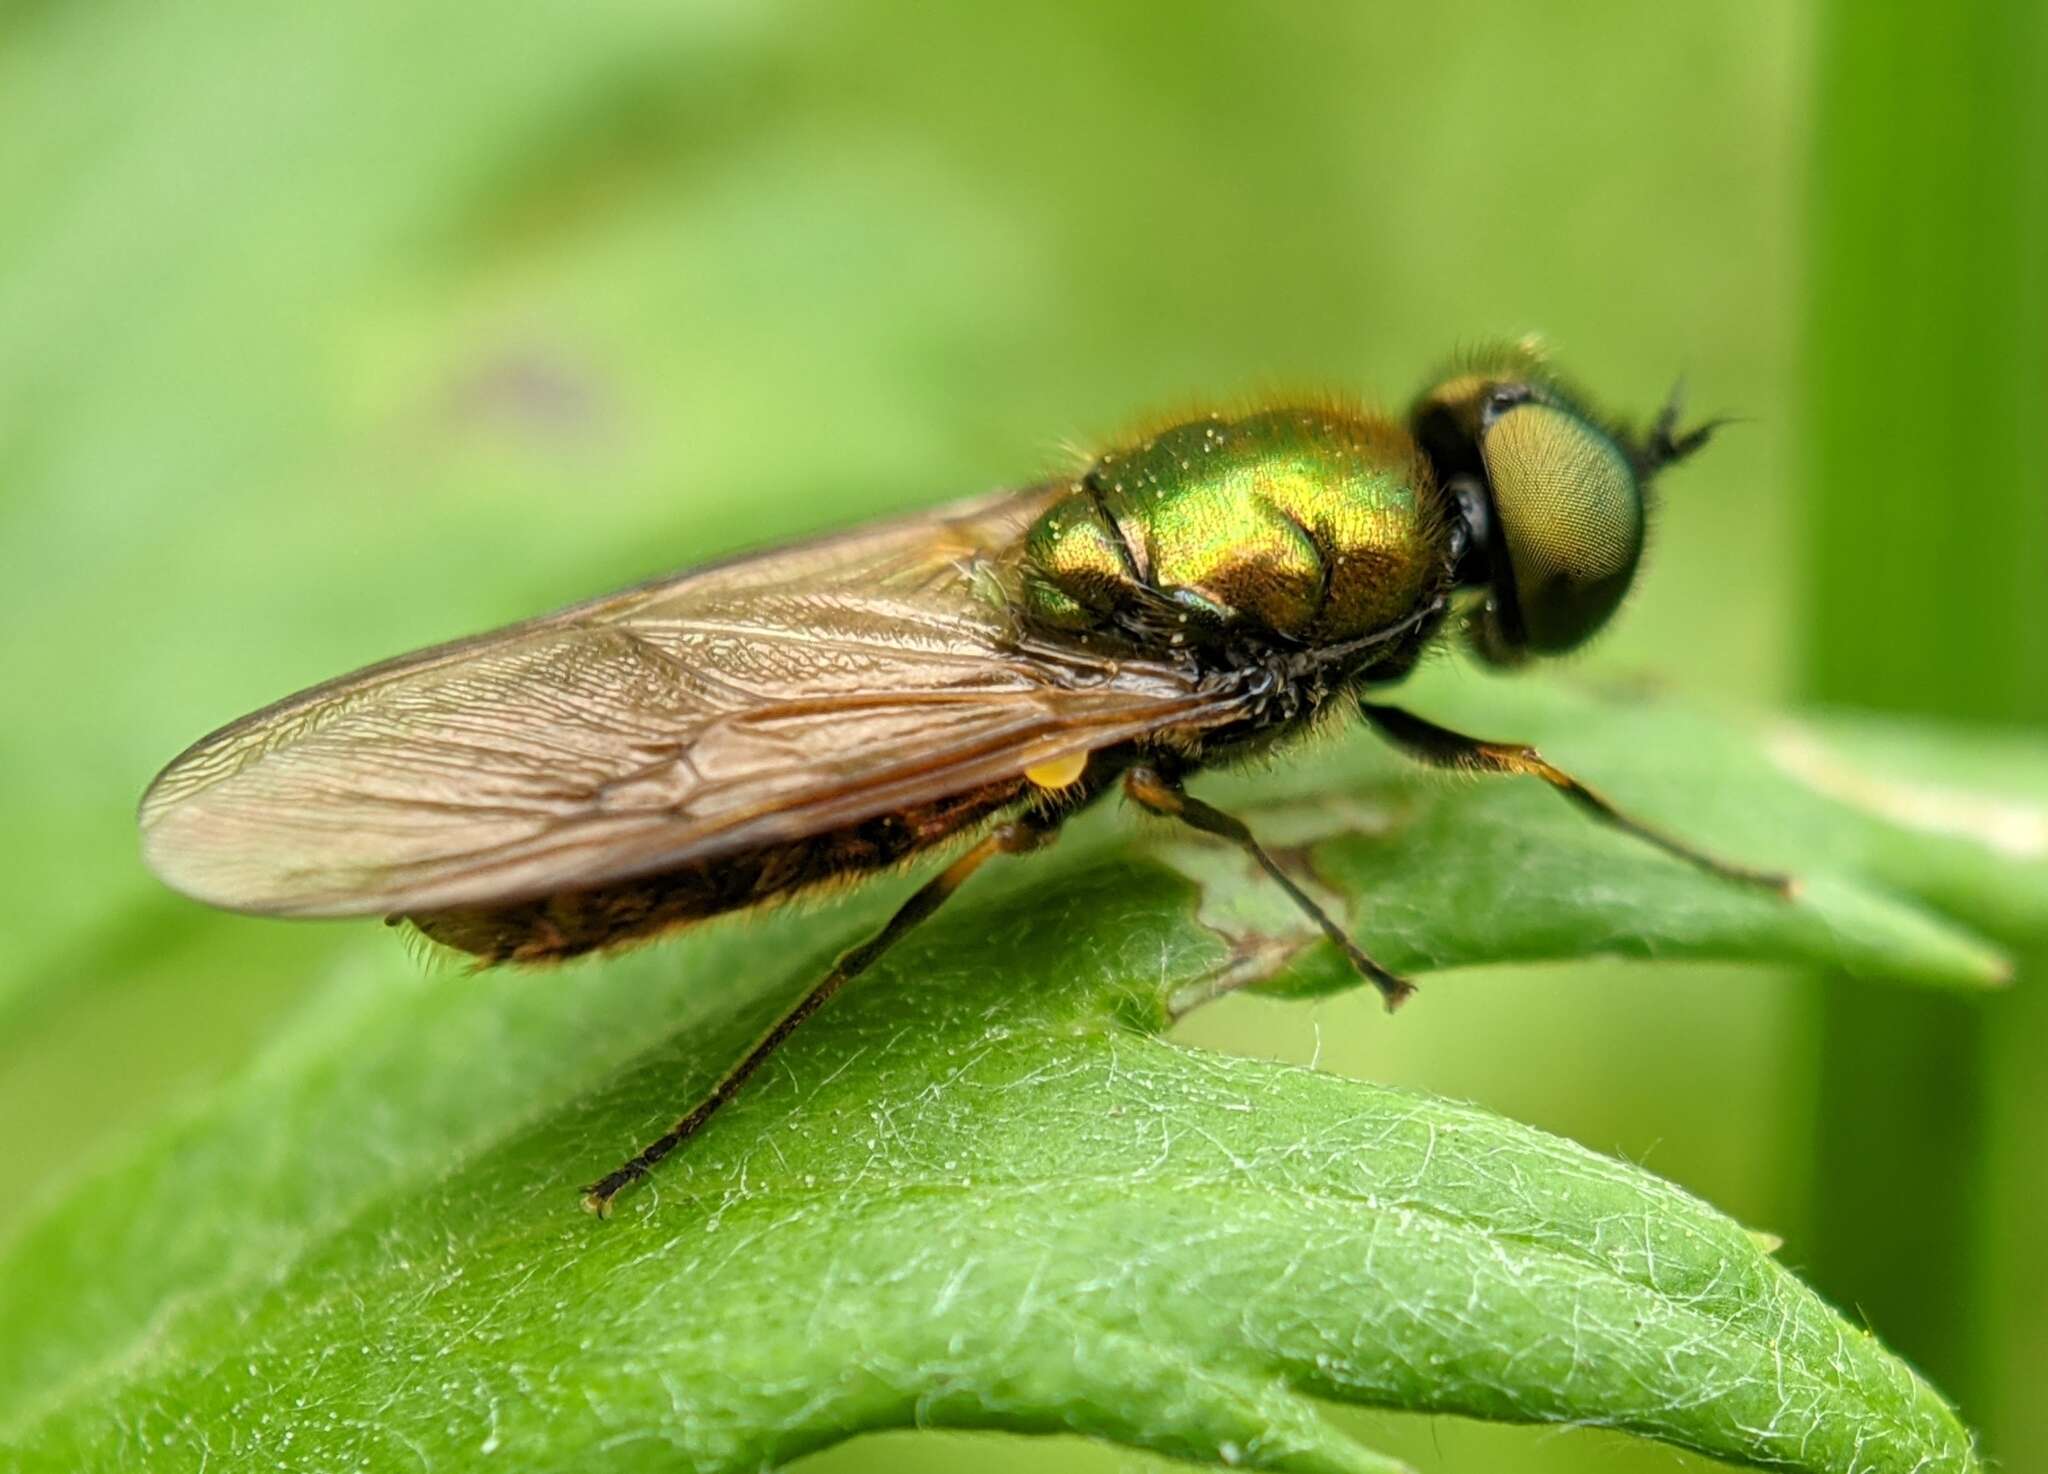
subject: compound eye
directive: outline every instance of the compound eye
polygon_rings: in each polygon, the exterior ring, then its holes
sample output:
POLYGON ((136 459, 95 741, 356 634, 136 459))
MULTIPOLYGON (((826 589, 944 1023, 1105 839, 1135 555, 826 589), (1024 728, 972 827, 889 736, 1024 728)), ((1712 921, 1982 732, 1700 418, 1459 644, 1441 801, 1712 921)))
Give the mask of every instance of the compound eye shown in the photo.
POLYGON ((1524 643, 1534 652, 1558 653, 1580 644, 1606 621, 1625 595, 1640 557, 1644 526, 1642 495, 1633 465, 1609 436, 1568 409, 1528 397, 1490 411, 1480 445, 1508 563, 1524 643))

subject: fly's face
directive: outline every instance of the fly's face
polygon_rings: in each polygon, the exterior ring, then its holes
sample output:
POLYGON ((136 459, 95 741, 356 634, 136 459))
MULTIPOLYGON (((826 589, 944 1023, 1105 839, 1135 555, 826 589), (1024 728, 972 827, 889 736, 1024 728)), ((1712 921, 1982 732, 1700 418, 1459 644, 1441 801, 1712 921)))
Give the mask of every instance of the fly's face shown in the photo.
POLYGON ((1407 430, 1391 420, 1323 406, 1292 406, 1233 416, 1215 415, 1173 426, 1136 445, 1105 453, 1034 526, 1024 542, 1025 611, 1040 624, 1070 630, 1113 627, 1177 645, 1239 630, 1304 646, 1340 643, 1397 623, 1440 590, 1447 577, 1450 523, 1442 516, 1427 463, 1407 430))
POLYGON ((1625 598, 1641 559, 1646 524, 1645 489, 1657 470, 1703 445, 1711 425, 1675 438, 1676 404, 1668 405, 1646 436, 1638 438, 1594 415, 1579 396, 1563 386, 1528 346, 1487 355, 1424 393, 1411 411, 1415 432, 1463 522, 1458 557, 1459 583, 1484 587, 1485 599, 1468 617, 1467 633, 1479 655, 1498 665, 1516 664, 1529 656, 1565 653, 1583 643, 1604 625, 1625 598))

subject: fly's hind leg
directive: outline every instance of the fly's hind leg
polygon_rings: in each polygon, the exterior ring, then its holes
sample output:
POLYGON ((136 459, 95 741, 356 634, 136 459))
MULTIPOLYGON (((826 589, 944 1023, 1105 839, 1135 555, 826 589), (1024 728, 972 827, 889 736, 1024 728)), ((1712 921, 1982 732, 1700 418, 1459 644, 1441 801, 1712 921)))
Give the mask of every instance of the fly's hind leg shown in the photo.
POLYGON ((1124 781, 1126 795, 1141 807, 1228 841, 1247 853, 1346 956, 1358 972, 1378 988, 1390 1011, 1415 991, 1415 985, 1376 962, 1269 855, 1241 821, 1186 793, 1177 781, 1155 768, 1141 765, 1126 770, 1124 781))
POLYGON ((1525 745, 1484 741, 1451 731, 1396 707, 1359 702, 1360 710, 1372 727, 1397 748, 1420 762, 1434 767, 1531 776, 1548 783, 1572 803, 1596 819, 1714 875, 1791 898, 1798 893, 1795 877, 1761 870, 1723 860, 1666 835, 1616 808, 1607 799, 1543 758, 1535 748, 1525 745))
POLYGON ((698 1105, 630 1160, 583 1190, 583 1207, 601 1217, 608 1216, 612 1201, 621 1190, 650 1173, 654 1166, 704 1126, 791 1035, 847 984, 867 970, 906 935, 940 908, 988 859, 1000 854, 1022 854, 1046 845, 1056 834, 1061 814, 1032 812, 999 826, 915 892, 874 936, 842 955, 830 971, 795 1004, 714 1087, 698 1105))

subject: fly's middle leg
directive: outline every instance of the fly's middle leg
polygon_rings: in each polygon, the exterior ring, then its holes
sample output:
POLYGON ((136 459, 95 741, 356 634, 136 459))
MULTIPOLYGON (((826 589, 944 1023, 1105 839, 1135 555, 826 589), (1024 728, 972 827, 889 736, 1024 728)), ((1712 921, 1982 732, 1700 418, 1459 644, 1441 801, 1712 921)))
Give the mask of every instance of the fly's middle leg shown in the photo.
POLYGON ((1243 849, 1344 954, 1358 972, 1378 988, 1390 1011, 1414 992, 1416 986, 1378 963, 1294 881, 1257 841, 1243 822, 1187 793, 1174 778, 1156 768, 1140 764, 1124 773, 1125 794, 1141 807, 1227 841, 1243 849))

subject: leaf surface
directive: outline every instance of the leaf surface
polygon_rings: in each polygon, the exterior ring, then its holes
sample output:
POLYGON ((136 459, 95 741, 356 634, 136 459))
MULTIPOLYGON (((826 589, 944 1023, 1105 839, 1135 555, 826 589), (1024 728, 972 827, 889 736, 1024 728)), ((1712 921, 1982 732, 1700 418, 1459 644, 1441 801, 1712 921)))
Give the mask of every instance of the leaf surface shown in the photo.
MULTIPOLYGON (((1642 1170, 1455 1102, 1182 1047, 1157 1037, 1180 1011, 1254 984, 1311 992, 1351 981, 1300 919, 1237 854, 1108 812, 1083 818, 1055 852, 994 871, 804 1031, 737 1102, 604 1225, 576 1213, 573 1191, 681 1109, 848 942, 876 924, 908 882, 888 882, 820 912, 785 912, 558 973, 418 976, 372 928, 329 944, 330 974, 249 1071, 57 1192, 0 1258, 0 1410, 23 1453, 68 1468, 288 1456, 318 1467, 484 1467, 501 1450, 525 1467, 755 1468, 872 1428, 943 1426, 1086 1432, 1179 1456, 1274 1469, 1386 1469, 1326 1419, 1326 1401, 1627 1428, 1733 1460, 1827 1472, 1976 1468, 1968 1436, 1934 1391, 1782 1269, 1741 1226, 1642 1170)), ((1962 988, 1997 979, 1997 951, 1920 898, 1957 895, 1990 853, 2009 892, 1979 922, 2039 926, 2048 876, 1967 832, 1931 837, 1815 782, 1812 755, 1869 764, 1869 748, 1805 727, 1806 766, 1773 755, 1785 727, 1721 725, 1673 705, 1436 673, 1411 691, 1416 709, 1492 736, 1527 737, 1669 830, 1802 874, 1806 894, 1790 904, 1716 880, 1592 824, 1534 783, 1445 780, 1348 736, 1263 772, 1206 781, 1310 875, 1386 962, 1415 971, 1596 954, 1811 962, 1962 988)), ((1920 736, 1914 782, 1947 772, 1939 739, 1920 736)), ((217 918, 192 947, 231 947, 236 918, 217 918)), ((2031 773, 2006 798, 2034 802, 2031 773)))

